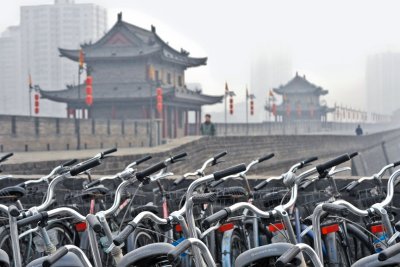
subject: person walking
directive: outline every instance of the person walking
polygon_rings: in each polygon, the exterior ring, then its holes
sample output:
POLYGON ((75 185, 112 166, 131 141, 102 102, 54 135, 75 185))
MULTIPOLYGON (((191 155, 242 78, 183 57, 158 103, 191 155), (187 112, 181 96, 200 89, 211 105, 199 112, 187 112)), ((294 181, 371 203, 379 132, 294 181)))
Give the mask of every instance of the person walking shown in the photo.
POLYGON ((216 132, 215 126, 211 121, 211 116, 210 114, 206 114, 205 117, 205 122, 201 124, 200 131, 202 135, 211 136, 215 136, 216 132))
POLYGON ((360 125, 358 125, 355 131, 357 136, 359 136, 363 135, 363 131, 360 125))

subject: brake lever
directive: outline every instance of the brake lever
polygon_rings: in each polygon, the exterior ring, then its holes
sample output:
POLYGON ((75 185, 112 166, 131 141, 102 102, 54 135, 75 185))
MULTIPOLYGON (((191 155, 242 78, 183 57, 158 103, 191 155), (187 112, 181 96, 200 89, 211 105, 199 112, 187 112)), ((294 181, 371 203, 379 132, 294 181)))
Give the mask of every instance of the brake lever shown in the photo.
POLYGON ((223 160, 220 161, 213 161, 211 165, 212 166, 214 166, 220 163, 226 162, 223 160))
POLYGON ((184 161, 187 159, 185 158, 181 158, 183 159, 178 159, 173 161, 174 163, 184 161))

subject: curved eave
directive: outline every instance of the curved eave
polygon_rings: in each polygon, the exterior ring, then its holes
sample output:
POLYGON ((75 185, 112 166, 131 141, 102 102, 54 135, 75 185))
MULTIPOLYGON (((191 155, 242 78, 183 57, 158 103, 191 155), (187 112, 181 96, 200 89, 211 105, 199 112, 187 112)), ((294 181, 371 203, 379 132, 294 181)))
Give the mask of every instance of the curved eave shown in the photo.
POLYGON ((213 96, 201 94, 194 92, 189 92, 191 91, 183 93, 177 92, 175 92, 175 98, 182 101, 187 103, 188 102, 194 103, 202 105, 212 105, 217 103, 221 103, 223 99, 223 96, 213 96))
POLYGON ((74 61, 79 61, 79 55, 80 51, 78 50, 72 50, 68 49, 58 48, 61 57, 65 57, 70 59, 74 61))
POLYGON ((316 89, 312 91, 311 90, 307 92, 303 91, 288 91, 283 88, 274 88, 273 90, 276 94, 280 95, 289 94, 313 94, 317 93, 319 95, 324 95, 328 94, 329 91, 328 90, 316 89))

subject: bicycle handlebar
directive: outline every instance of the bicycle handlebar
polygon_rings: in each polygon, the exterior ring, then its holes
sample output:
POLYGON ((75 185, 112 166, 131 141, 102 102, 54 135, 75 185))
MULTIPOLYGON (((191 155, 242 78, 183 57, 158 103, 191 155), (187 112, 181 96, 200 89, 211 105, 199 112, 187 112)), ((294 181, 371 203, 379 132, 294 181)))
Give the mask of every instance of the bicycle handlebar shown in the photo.
POLYGON ((298 246, 294 246, 292 247, 279 257, 275 264, 276 267, 283 267, 285 266, 295 258, 301 251, 301 250, 298 246))
POLYGON ((326 162, 322 164, 320 164, 315 167, 317 171, 321 176, 326 170, 350 160, 350 156, 348 154, 344 154, 336 158, 326 162))
POLYGON ((43 261, 42 266, 45 267, 50 267, 54 264, 64 256, 68 253, 68 249, 67 248, 63 246, 58 249, 57 250, 54 254, 47 256, 45 260, 43 261))
POLYGON ((98 219, 95 215, 91 214, 89 214, 86 216, 86 220, 87 222, 94 231, 94 232, 99 233, 102 231, 102 227, 98 219))
POLYGON ((246 169, 246 165, 242 163, 242 164, 237 165, 220 171, 214 172, 213 176, 215 180, 218 180, 224 177, 245 171, 246 169))
POLYGON ((18 221, 17 222, 17 226, 20 227, 30 224, 36 223, 43 220, 47 220, 48 218, 48 213, 45 211, 41 212, 40 212, 32 216, 22 219, 18 221))
POLYGON ((0 162, 2 162, 14 155, 14 153, 7 153, 7 154, 3 156, 0 158, 0 162))
POLYGON ((65 161, 62 165, 61 163, 61 166, 64 167, 70 166, 76 163, 77 161, 77 159, 74 159, 70 160, 66 162, 65 161))
POLYGON ((397 243, 385 249, 378 254, 378 260, 380 261, 384 261, 394 256, 395 256, 400 253, 400 243, 397 243))
POLYGON ((136 173, 136 177, 139 181, 143 182, 144 178, 165 168, 166 166, 167 168, 167 164, 163 161, 164 162, 160 162, 154 165, 149 167, 146 169, 142 171, 140 171, 136 173))
POLYGON ((266 155, 262 157, 261 156, 258 160, 257 158, 258 163, 260 163, 264 161, 268 160, 274 157, 276 155, 273 153, 271 153, 266 155))
POLYGON ((101 164, 101 162, 100 158, 93 158, 80 164, 76 165, 70 169, 70 174, 73 176, 79 175, 78 174, 95 167, 101 164))

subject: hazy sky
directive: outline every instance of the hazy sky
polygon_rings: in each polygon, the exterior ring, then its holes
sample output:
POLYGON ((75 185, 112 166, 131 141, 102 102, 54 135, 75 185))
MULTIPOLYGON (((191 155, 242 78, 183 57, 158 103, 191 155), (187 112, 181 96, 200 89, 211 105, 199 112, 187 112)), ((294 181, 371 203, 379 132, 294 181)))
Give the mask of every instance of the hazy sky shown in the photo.
MULTIPOLYGON (((207 66, 192 69, 187 72, 186 82, 201 82, 206 93, 222 95, 225 81, 228 81, 230 88, 243 96, 246 84, 250 84, 250 68, 251 56, 255 54, 255 49, 284 45, 292 56, 293 70, 306 75, 309 80, 329 90, 328 103, 332 105, 337 102, 360 108, 364 106, 365 95, 364 90, 365 61, 368 54, 384 51, 394 51, 400 46, 399 21, 400 1, 337 0, 333 1, 310 0, 276 1, 260 1, 204 0, 200 1, 174 0, 137 1, 133 0, 97 0, 87 1, 75 0, 76 3, 96 3, 109 8, 109 28, 115 23, 117 12, 123 11, 123 19, 128 22, 149 29, 151 24, 155 24, 159 35, 177 49, 183 48, 191 52, 191 56, 200 57, 205 56, 209 58, 207 66)), ((19 5, 48 4, 53 0, 8 0, 1 3, 0 16, 0 30, 3 31, 7 26, 19 23, 19 5)))

